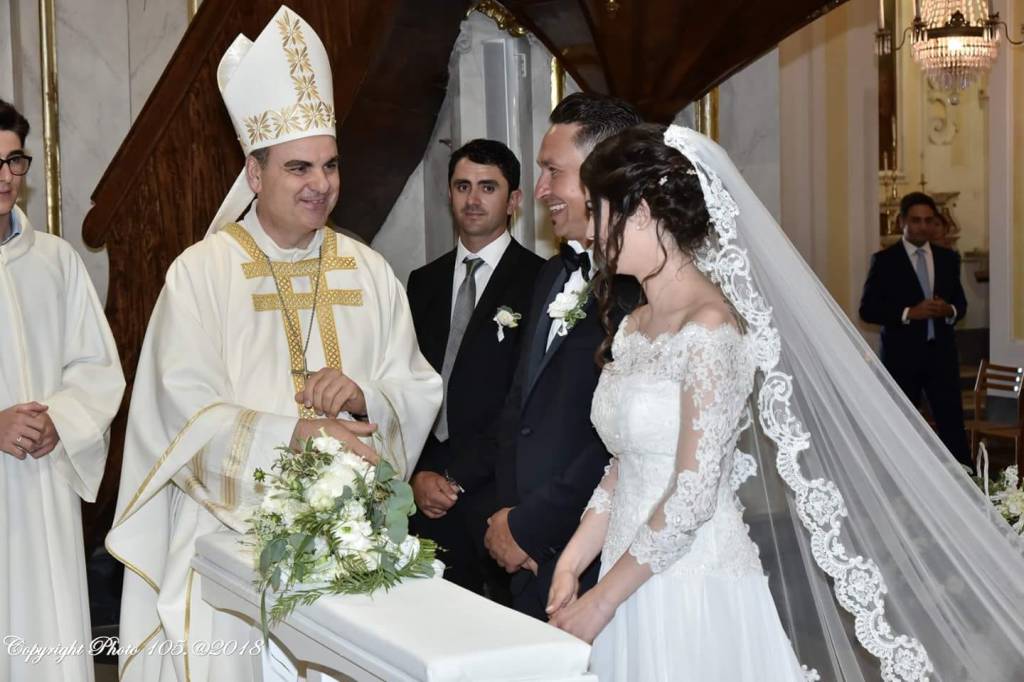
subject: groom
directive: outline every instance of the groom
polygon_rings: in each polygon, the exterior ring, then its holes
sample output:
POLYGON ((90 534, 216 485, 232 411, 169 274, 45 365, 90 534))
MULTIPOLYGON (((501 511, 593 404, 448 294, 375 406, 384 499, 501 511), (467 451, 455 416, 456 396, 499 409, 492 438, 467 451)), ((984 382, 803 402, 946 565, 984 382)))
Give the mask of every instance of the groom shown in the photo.
MULTIPOLYGON (((564 99, 550 114, 551 127, 542 142, 537 161, 541 171, 535 196, 549 208, 554 234, 567 241, 560 254, 547 261, 538 275, 516 371, 499 425, 495 472, 499 509, 488 518, 484 542, 490 554, 512 576, 513 607, 538 619, 546 619, 545 608, 555 561, 578 525, 582 513, 609 460, 609 454, 590 423, 591 400, 600 374, 594 355, 605 336, 594 295, 588 293, 595 269, 590 241, 586 239, 589 218, 579 172, 586 155, 602 140, 642 121, 634 109, 620 100, 579 92, 564 99), (586 315, 573 324, 565 301, 583 290, 578 311, 586 315), (551 307, 559 293, 570 294, 551 307)), ((613 310, 613 325, 638 302, 639 291, 632 279, 616 280, 618 304, 613 310)), ((581 593, 597 582, 597 561, 581 577, 581 593)))

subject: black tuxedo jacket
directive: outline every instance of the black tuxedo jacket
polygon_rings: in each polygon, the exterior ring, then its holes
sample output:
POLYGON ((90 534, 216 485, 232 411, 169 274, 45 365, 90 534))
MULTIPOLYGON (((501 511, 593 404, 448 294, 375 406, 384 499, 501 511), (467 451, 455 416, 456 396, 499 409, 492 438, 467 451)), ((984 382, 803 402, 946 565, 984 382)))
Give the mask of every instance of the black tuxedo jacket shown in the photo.
MULTIPOLYGON (((591 402, 600 372, 594 356, 606 334, 600 322, 598 306, 593 294, 585 308, 586 317, 576 323, 566 336, 556 336, 549 350, 544 351, 552 320, 547 313, 547 305, 563 287, 567 278, 560 257, 556 256, 546 263, 539 274, 530 310, 530 321, 525 330, 519 362, 498 430, 496 479, 499 507, 514 507, 509 516, 510 529, 519 546, 540 564, 555 558, 575 531, 584 508, 611 457, 590 422, 591 402)), ((615 281, 616 303, 611 313, 614 326, 639 302, 640 290, 634 278, 620 277, 615 281)))
MULTIPOLYGON (((903 325, 902 315, 905 308, 912 307, 925 299, 913 264, 901 240, 892 246, 874 254, 861 299, 859 315, 866 322, 881 325, 881 357, 885 366, 898 366, 912 363, 923 355, 927 341, 927 320, 913 320, 903 325)), ((960 280, 960 257, 955 251, 931 244, 934 264, 934 278, 933 293, 955 307, 958 321, 965 315, 967 307, 965 296, 960 280)), ((941 348, 955 351, 954 327, 942 319, 935 319, 935 344, 941 348)))
MULTIPOLYGON (((545 261, 512 239, 479 299, 462 340, 448 384, 448 417, 449 439, 442 444, 430 433, 417 466, 418 471, 447 472, 471 494, 492 480, 493 465, 491 429, 503 405, 518 360, 520 341, 526 322, 536 276, 545 261), (500 306, 506 306, 523 315, 518 327, 504 329, 504 341, 498 342, 496 323, 492 320, 500 306)), ((439 374, 442 370, 450 325, 456 250, 453 250, 410 274, 407 289, 415 329, 421 352, 439 374)))

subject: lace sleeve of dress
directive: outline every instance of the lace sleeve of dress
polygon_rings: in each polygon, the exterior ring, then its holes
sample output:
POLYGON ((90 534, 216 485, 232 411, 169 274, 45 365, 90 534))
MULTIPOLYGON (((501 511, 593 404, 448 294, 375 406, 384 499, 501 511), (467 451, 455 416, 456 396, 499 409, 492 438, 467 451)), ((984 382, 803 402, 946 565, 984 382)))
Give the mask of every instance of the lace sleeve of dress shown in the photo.
POLYGON ((603 476, 593 493, 581 516, 586 515, 588 511, 592 511, 596 514, 607 514, 612 509, 612 497, 617 482, 618 474, 618 458, 613 458, 611 462, 605 467, 603 476))
POLYGON ((674 477, 664 496, 645 524, 640 527, 628 552, 641 564, 648 564, 653 572, 658 573, 668 568, 689 550, 698 529, 712 517, 716 507, 723 460, 733 452, 732 441, 750 389, 745 386, 743 372, 750 365, 743 360, 744 345, 740 333, 730 326, 691 335, 685 351, 688 357, 682 368, 680 409, 681 413, 674 477))

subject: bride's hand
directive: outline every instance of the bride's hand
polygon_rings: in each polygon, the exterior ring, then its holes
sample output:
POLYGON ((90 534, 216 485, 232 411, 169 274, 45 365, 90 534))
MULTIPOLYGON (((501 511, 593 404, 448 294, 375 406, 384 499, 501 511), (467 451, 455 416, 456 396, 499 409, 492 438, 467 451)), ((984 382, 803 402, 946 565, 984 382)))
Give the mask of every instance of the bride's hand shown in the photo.
POLYGON ((376 424, 355 421, 326 418, 318 419, 299 419, 293 433, 292 447, 301 448, 302 442, 309 438, 315 438, 323 433, 347 445, 350 451, 372 464, 376 465, 379 461, 379 455, 374 449, 361 441, 359 437, 370 437, 377 429, 376 424))
POLYGON ((615 607, 604 602, 599 596, 595 590, 590 590, 581 597, 571 602, 566 606, 558 610, 550 619, 549 623, 569 633, 590 644, 610 621, 614 614, 615 607))
POLYGON ((556 567, 552 580, 546 611, 550 620, 561 609, 576 601, 579 585, 578 577, 570 570, 556 567))

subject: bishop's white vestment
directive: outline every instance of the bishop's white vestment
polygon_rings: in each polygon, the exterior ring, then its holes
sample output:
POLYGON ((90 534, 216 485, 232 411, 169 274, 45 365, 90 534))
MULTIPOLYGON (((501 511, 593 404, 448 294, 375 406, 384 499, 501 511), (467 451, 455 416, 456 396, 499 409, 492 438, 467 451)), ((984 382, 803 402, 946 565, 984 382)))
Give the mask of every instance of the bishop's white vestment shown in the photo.
POLYGON ((230 224, 186 250, 170 267, 149 324, 134 384, 115 522, 106 547, 126 566, 121 618, 121 680, 248 682, 259 656, 202 656, 195 643, 205 641, 219 647, 229 637, 240 651, 254 639, 251 627, 236 617, 212 610, 201 598, 199 578, 190 567, 196 537, 225 527, 245 531, 246 506, 260 502, 252 475, 256 468, 268 469, 279 453, 274 448, 288 444, 301 412, 293 397, 302 384, 303 347, 311 328, 306 357, 310 372, 327 366, 339 368, 364 390, 369 420, 379 426, 375 448, 408 478, 441 404, 442 381, 419 352, 405 292, 384 258, 352 238, 322 228, 306 249, 280 249, 261 228, 254 207, 241 224, 230 224))
POLYGON ((109 426, 120 404, 125 384, 117 351, 101 305, 82 261, 72 247, 62 239, 34 230, 23 212, 15 206, 14 213, 22 232, 0 248, 0 411, 32 400, 45 405, 60 439, 54 450, 37 460, 30 455, 22 461, 0 450, 0 602, 0 680, 7 682, 76 682, 93 679, 93 664, 89 651, 91 635, 80 502, 94 501, 103 475, 108 447, 109 426), (63 648, 44 652, 35 663, 31 656, 32 646, 63 648))

